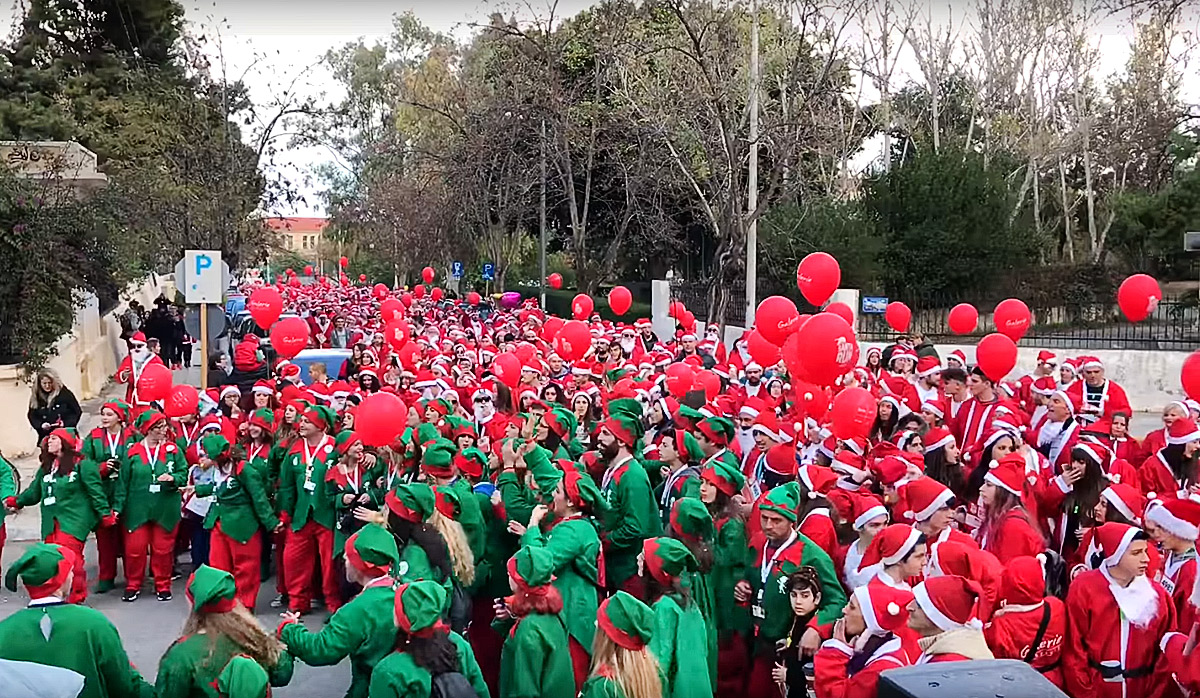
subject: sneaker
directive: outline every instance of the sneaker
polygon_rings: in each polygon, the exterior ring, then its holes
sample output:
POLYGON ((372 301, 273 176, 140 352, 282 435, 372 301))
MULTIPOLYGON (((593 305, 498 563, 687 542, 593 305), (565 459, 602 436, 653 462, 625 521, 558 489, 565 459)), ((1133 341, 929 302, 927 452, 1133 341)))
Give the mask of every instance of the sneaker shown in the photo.
POLYGON ((161 591, 157 593, 157 597, 160 602, 167 602, 172 600, 172 593, 169 591, 161 591))
POLYGON ((126 590, 121 600, 124 602, 133 602, 137 600, 140 595, 140 591, 134 590, 126 590))
POLYGON ((113 580, 99 580, 95 588, 94 593, 99 594, 104 594, 114 589, 115 585, 113 580))
POLYGON ((286 594, 280 594, 270 601, 269 606, 273 609, 277 609, 286 607, 288 602, 288 598, 286 594))
POLYGON ((176 565, 173 569, 171 575, 171 580, 176 581, 182 578, 183 575, 180 568, 176 565))

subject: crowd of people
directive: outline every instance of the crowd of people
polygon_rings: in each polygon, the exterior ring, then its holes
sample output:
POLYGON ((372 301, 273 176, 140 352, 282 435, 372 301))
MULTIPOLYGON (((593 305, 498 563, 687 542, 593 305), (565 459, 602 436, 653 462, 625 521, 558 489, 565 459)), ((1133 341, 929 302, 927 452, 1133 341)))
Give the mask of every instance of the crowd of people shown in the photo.
POLYGON ((44 543, 29 547, 5 577, 10 590, 23 580, 31 605, 0 623, 0 658, 31 686, 77 685, 83 696, 263 696, 289 681, 296 660, 315 667, 351 660, 350 698, 449 696, 659 698, 873 697, 885 671, 919 664, 1004 658, 1022 661, 1073 698, 1185 697, 1200 689, 1196 541, 1200 534, 1200 404, 1179 401, 1163 408, 1163 427, 1138 440, 1129 434, 1131 405, 1098 358, 1040 354, 1034 374, 996 382, 956 350, 943 357, 919 336, 865 351, 864 364, 825 388, 789 379, 785 365, 759 366, 741 340, 727 350, 713 326, 680 326, 671 337, 657 337, 645 319, 626 325, 590 318, 591 346, 582 360, 564 360, 551 336, 562 325, 531 302, 509 310, 454 300, 405 297, 408 337, 388 338, 371 288, 280 285, 289 309, 309 321, 312 346, 344 340, 354 353, 341 372, 316 364, 307 375, 248 336, 233 352, 233 366, 267 372, 246 391, 231 383, 202 394, 198 407, 175 419, 139 394, 139 374, 159 359, 138 331, 116 379, 127 384, 127 399, 103 404, 100 427, 86 434, 55 426, 41 442, 41 469, 22 492, 0 490, 7 511, 40 508, 44 543), (182 636, 162 657, 153 687, 131 666, 112 623, 82 603, 90 593, 111 593, 123 568, 123 602, 139 602, 148 570, 158 602, 172 602, 177 552, 190 547, 194 570, 184 586, 190 613, 182 636), (376 392, 393 393, 407 409, 403 431, 387 445, 369 445, 355 425, 376 392), (859 436, 831 433, 831 405, 839 390, 868 389, 876 409, 859 436), (273 570, 279 627, 263 629, 252 613, 273 570), (90 589, 82 556, 88 536, 96 536, 99 577, 90 589), (497 367, 506 353, 521 357, 519 377, 497 367), (302 620, 320 607, 329 614, 323 625, 302 620))

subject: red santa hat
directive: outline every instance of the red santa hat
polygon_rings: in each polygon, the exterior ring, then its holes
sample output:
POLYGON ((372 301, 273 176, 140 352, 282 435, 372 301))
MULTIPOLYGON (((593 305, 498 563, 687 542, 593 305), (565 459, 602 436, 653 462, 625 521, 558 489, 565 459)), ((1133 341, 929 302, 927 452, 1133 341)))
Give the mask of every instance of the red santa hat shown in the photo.
POLYGON ((1024 457, 1018 453, 1011 453, 999 460, 993 462, 984 478, 985 481, 1003 489, 1015 496, 1021 497, 1025 482, 1025 464, 1024 457))
POLYGON ((1050 399, 1059 398, 1066 406, 1072 416, 1078 411, 1074 401, 1069 392, 1059 389, 1050 394, 1050 399))
POLYGON ((1031 606, 1043 602, 1046 595, 1046 583, 1044 565, 1044 555, 1034 556, 1019 556, 1010 560, 1006 563, 1002 574, 999 601, 999 606, 1031 606))
POLYGON ((931 622, 943 631, 950 631, 965 628, 981 629, 980 607, 983 596, 982 591, 977 583, 956 575, 948 575, 928 579, 914 587, 913 594, 918 605, 931 622))
POLYGON ((923 534, 911 526, 904 524, 892 524, 880 531, 872 541, 859 564, 860 571, 877 564, 885 566, 897 564, 907 556, 923 538, 923 534))
POLYGON ((856 531, 860 531, 871 521, 880 517, 889 518, 888 510, 880 499, 874 495, 863 492, 846 493, 851 499, 852 526, 856 531))
POLYGON ((1189 499, 1171 499, 1166 501, 1160 500, 1151 503, 1146 510, 1145 515, 1146 522, 1152 522, 1172 535, 1185 540, 1195 542, 1200 535, 1200 502, 1189 499))
POLYGON ((938 510, 945 507, 954 500, 954 494, 950 489, 940 482, 928 476, 923 476, 905 484, 905 495, 909 510, 907 514, 915 521, 919 523, 927 520, 938 510))
POLYGON ((879 484, 886 486, 895 486, 908 472, 908 462, 898 455, 889 455, 876 461, 870 468, 879 484))
POLYGON ((143 347, 147 345, 147 339, 143 332, 137 331, 130 336, 129 341, 130 344, 135 347, 143 347))
POLYGON ((1049 376, 1044 376, 1039 378, 1032 384, 1031 389, 1032 393, 1044 396, 1051 396, 1057 389, 1057 384, 1054 378, 1049 376))
POLYGON ((1168 428, 1165 441, 1168 445, 1175 445, 1184 444, 1200 440, 1200 430, 1192 419, 1186 417, 1176 419, 1168 428))
POLYGON ((251 391, 255 394, 274 395, 275 391, 274 387, 268 380, 258 380, 253 386, 251 391))
POLYGON ((766 468, 777 474, 787 476, 794 476, 797 472, 797 462, 795 456, 795 449, 789 444, 779 444, 768 449, 765 455, 765 464, 766 468))
MULTIPOLYGON (((865 459, 861 456, 849 450, 841 450, 834 455, 832 461, 831 468, 836 472, 851 476, 860 476, 865 473, 866 469, 865 459)), ((828 440, 834 439, 831 436, 828 440)))
POLYGON ((779 423, 773 411, 768 410, 764 410, 758 413, 750 430, 751 434, 760 433, 777 442, 784 440, 781 437, 779 423))
POLYGON ((924 444, 924 453, 930 453, 956 443, 956 439, 950 431, 943 427, 934 427, 927 431, 923 438, 924 444))
POLYGON ((954 359, 960 363, 964 367, 968 365, 968 363, 965 354, 962 349, 955 349, 948 354, 948 359, 954 359))
POLYGON ((941 371, 942 367, 937 357, 933 356, 925 356, 918 359, 917 364, 917 372, 919 377, 928 377, 941 371))
POLYGON ((807 490, 809 498, 815 498, 834 488, 840 477, 830 468, 813 464, 809 464, 795 470, 797 479, 807 490))
POLYGON ((239 397, 241 396, 241 392, 237 385, 229 384, 231 385, 226 385, 221 388, 219 395, 222 400, 230 395, 239 397))
POLYGON ((882 584, 867 584, 854 589, 853 596, 857 601, 869 634, 879 636, 896 631, 906 626, 908 619, 907 608, 914 598, 912 592, 882 584))
POLYGON ((1055 354, 1047 350, 1040 350, 1037 356, 1037 363, 1040 365, 1049 363, 1051 364, 1055 363, 1057 358, 1055 354))
POLYGON ((1119 563, 1125 553, 1138 534, 1144 535, 1140 528, 1116 522, 1107 522, 1095 529, 1095 539, 1100 547, 1104 567, 1112 567, 1119 563))
POLYGON ((945 419, 946 405, 944 400, 940 398, 934 398, 936 399, 926 400, 921 406, 921 410, 935 415, 940 419, 945 419))
POLYGON ((1078 359, 1068 358, 1061 361, 1060 368, 1068 369, 1072 375, 1078 374, 1078 359))
POLYGON ((847 449, 860 456, 864 456, 866 451, 867 443, 866 439, 862 437, 851 437, 853 438, 841 440, 843 448, 847 449))
POLYGON ((1146 499, 1138 489, 1124 483, 1113 483, 1101 492, 1101 497, 1106 501, 1108 505, 1116 509, 1129 521, 1136 525, 1141 525, 1146 503, 1146 499))
POLYGON ((1104 369, 1104 364, 1098 357, 1092 356, 1082 356, 1078 358, 1080 370, 1099 369, 1104 369))
POLYGON ((889 358, 889 365, 900 359, 908 359, 916 362, 918 359, 917 354, 912 350, 897 344, 889 358))
POLYGON ((753 397, 745 400, 739 409, 738 414, 742 416, 748 416, 752 418, 756 418, 767 408, 761 399, 753 397))

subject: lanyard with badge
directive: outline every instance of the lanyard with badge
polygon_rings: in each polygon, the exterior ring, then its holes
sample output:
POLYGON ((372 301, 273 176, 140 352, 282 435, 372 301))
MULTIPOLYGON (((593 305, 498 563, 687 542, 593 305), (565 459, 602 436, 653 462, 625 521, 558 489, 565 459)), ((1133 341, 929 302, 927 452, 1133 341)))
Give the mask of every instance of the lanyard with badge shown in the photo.
POLYGON ((42 501, 43 506, 52 506, 56 504, 56 497, 54 493, 57 468, 57 464, 55 464, 53 472, 47 471, 43 478, 45 494, 42 501))
POLYGON ((255 444, 250 450, 248 456, 248 461, 252 461, 259 457, 266 448, 261 444, 255 444))
POLYGON ((764 546, 763 561, 760 568, 760 574, 761 584, 757 592, 755 604, 751 607, 753 618, 761 620, 765 619, 765 611, 763 606, 766 585, 775 562, 786 549, 796 541, 797 535, 794 529, 787 540, 768 558, 766 554, 766 543, 764 546))
POLYGON ((152 450, 148 446, 144 449, 147 461, 150 467, 151 473, 151 482, 149 486, 149 492, 153 494, 157 494, 161 492, 161 484, 156 480, 159 475, 158 468, 159 454, 162 447, 161 444, 152 450))
POLYGON ((302 440, 303 455, 305 459, 305 479, 303 487, 308 493, 314 493, 316 489, 316 483, 312 478, 314 470, 314 457, 319 455, 328 438, 327 434, 316 447, 315 451, 310 451, 306 440, 302 440))
POLYGON ((105 429, 104 435, 112 459, 116 459, 118 456, 118 446, 120 442, 121 433, 113 434, 105 429))

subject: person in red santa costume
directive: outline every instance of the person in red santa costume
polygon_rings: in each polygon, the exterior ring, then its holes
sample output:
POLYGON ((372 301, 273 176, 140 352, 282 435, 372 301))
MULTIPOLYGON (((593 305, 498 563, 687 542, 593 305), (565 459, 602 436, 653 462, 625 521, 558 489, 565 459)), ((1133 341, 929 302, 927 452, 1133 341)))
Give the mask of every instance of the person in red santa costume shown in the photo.
POLYGON ((1191 628, 1195 619, 1195 607, 1188 602, 1197 577, 1196 539, 1200 534, 1200 502, 1190 499, 1153 500, 1147 507, 1144 518, 1146 532, 1165 554, 1162 568, 1153 578, 1172 596, 1179 628, 1191 628))
POLYGON ((917 356, 911 349, 898 345, 889 357, 889 370, 884 372, 880 375, 878 383, 882 395, 891 395, 901 402, 911 412, 920 412, 922 400, 912 381, 913 371, 917 361, 917 356))
POLYGON ((909 626, 920 638, 918 642, 921 652, 915 663, 920 664, 995 658, 983 635, 979 611, 983 598, 981 589, 975 582, 956 575, 948 575, 929 579, 913 588, 914 600, 909 607, 909 626))
POLYGON ((146 367, 155 363, 163 365, 161 358, 148 348, 146 336, 139 331, 132 334, 129 339, 130 352, 122 361, 118 368, 114 377, 115 382, 126 384, 126 396, 125 400, 133 409, 132 418, 151 405, 149 400, 140 400, 137 391, 137 383, 146 367))
POLYGON ((961 406, 953 419, 948 420, 951 430, 961 447, 964 457, 976 451, 979 443, 983 440, 990 429, 996 415, 996 409, 1002 404, 995 391, 994 382, 976 366, 967 377, 967 390, 971 396, 961 406))
POLYGON ((1142 490, 1149 499, 1165 499, 1185 497, 1198 485, 1197 461, 1200 450, 1200 429, 1190 417, 1175 419, 1168 429, 1166 444, 1144 462, 1139 469, 1142 490))
POLYGON ((1076 417, 1076 407, 1078 403, 1065 391, 1055 391, 1048 399, 1045 416, 1039 423, 1036 431, 1028 431, 1027 441, 1048 460, 1055 474, 1061 473, 1071 462, 1071 451, 1080 438, 1080 423, 1076 417))
POLYGON ((1166 444, 1167 433, 1172 423, 1178 419, 1191 417, 1188 406, 1183 401, 1173 401, 1164 406, 1161 415, 1163 427, 1149 432, 1145 437, 1142 443, 1143 453, 1147 456, 1152 456, 1166 444))
POLYGON ((996 659, 1017 659, 1029 664, 1058 688, 1065 687, 1061 664, 1066 634, 1066 611, 1062 600, 1046 594, 1047 586, 1044 567, 1044 556, 1034 557, 1019 557, 1010 561, 1003 570, 998 608, 984 630, 985 638, 996 659))
POLYGON ((1047 350, 1040 350, 1037 357, 1037 366, 1033 372, 1025 375, 1015 381, 1017 388, 1017 399, 1022 409, 1027 412, 1032 412, 1034 408, 1033 389, 1036 382, 1044 378, 1048 378, 1053 381, 1057 366, 1057 358, 1055 354, 1047 350))
POLYGON ((833 637, 824 642, 814 658, 814 681, 816 694, 824 698, 875 698, 879 677, 884 670, 908 666, 913 662, 896 632, 905 629, 908 619, 907 608, 913 598, 911 592, 881 585, 861 586, 851 594, 843 616, 833 626, 833 637))
POLYGON ((1044 538, 1033 523, 1032 518, 1023 505, 1023 499, 1029 496, 1030 489, 1026 480, 1024 457, 1017 452, 1005 456, 992 466, 985 476, 980 492, 980 500, 983 506, 982 524, 976 532, 981 549, 992 553, 1002 562, 1024 555, 1034 556, 1044 551, 1046 546, 1044 538))
POLYGON ((929 476, 922 476, 911 481, 903 488, 906 508, 914 528, 925 534, 931 545, 947 541, 952 541, 978 548, 976 541, 968 535, 957 529, 955 518, 958 502, 950 488, 929 476))
POLYGON ((1131 415, 1132 409, 1124 389, 1115 382, 1106 378, 1104 365, 1097 357, 1091 356, 1080 357, 1083 380, 1071 383, 1065 390, 1071 397, 1079 412, 1079 419, 1085 423, 1091 423, 1103 417, 1111 420, 1114 414, 1119 412, 1131 415))
POLYGON ((988 622, 999 603, 1004 567, 994 555, 974 545, 948 541, 931 545, 924 574, 926 579, 950 575, 956 575, 971 580, 979 586, 983 594, 979 609, 980 621, 988 622))

